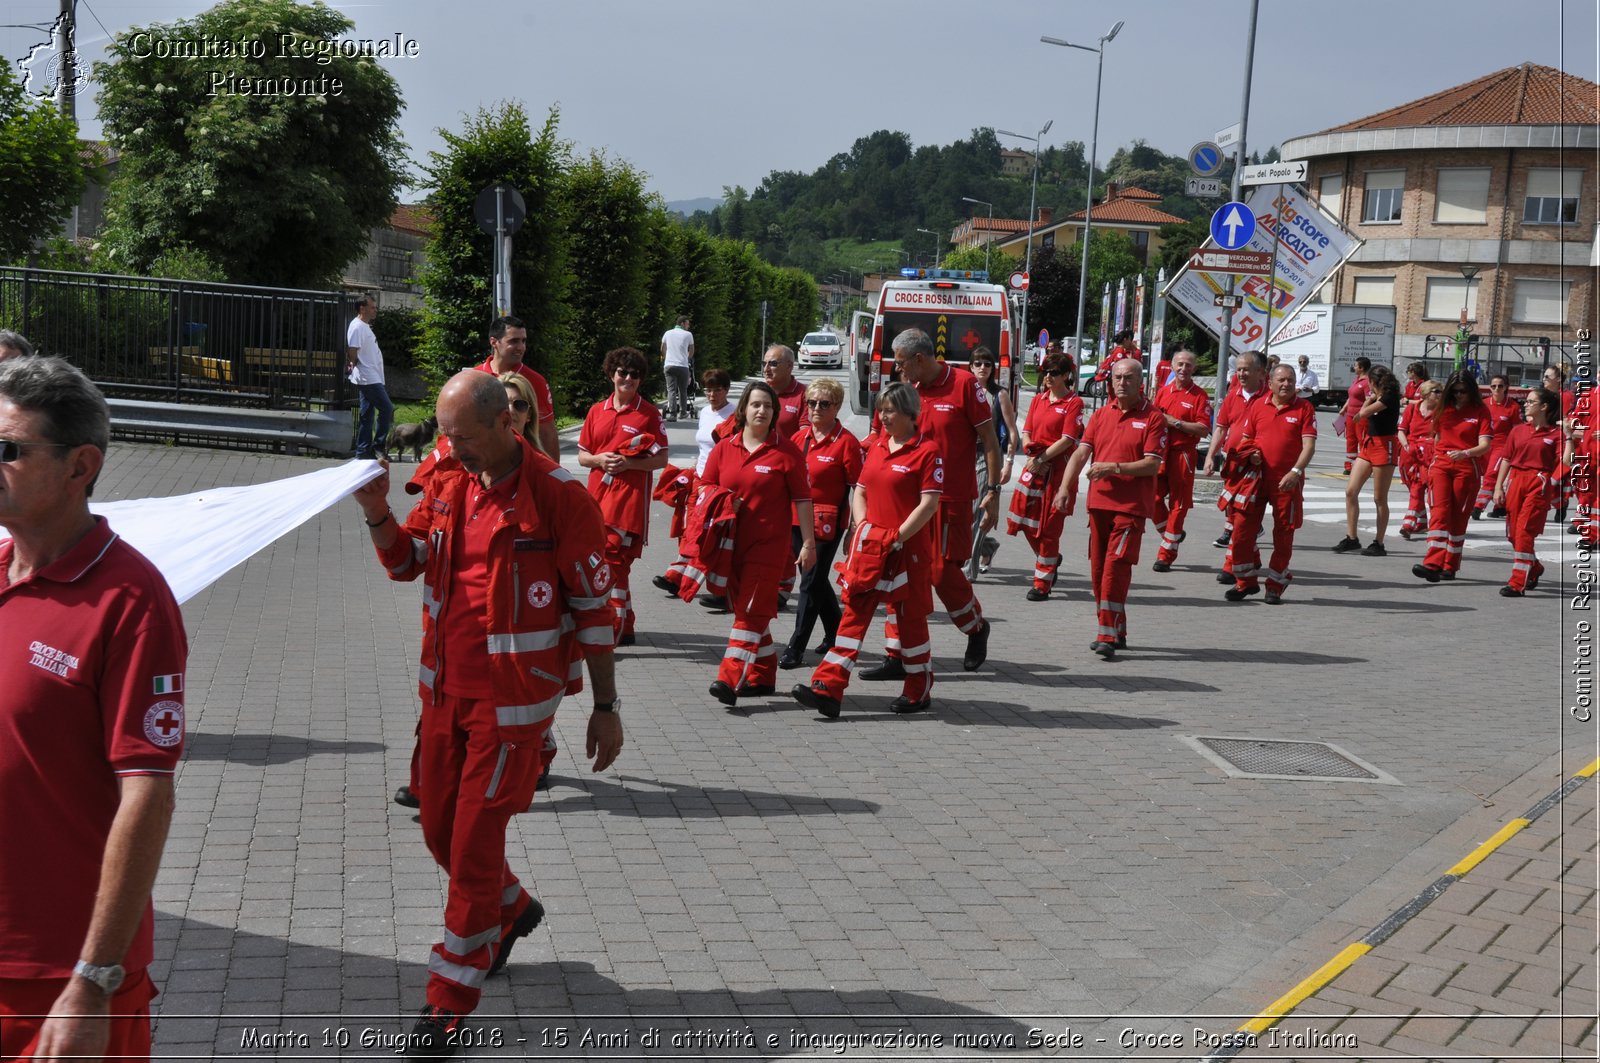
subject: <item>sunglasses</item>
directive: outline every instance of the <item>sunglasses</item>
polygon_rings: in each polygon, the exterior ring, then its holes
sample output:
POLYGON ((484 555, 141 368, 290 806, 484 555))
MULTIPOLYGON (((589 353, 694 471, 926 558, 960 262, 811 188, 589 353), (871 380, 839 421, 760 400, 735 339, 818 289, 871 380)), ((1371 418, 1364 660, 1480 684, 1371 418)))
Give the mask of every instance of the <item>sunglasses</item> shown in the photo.
POLYGON ((995 363, 988 361, 974 361, 970 363, 972 368, 993 368, 995 363))
POLYGON ((0 439, 0 464, 11 464, 20 458, 23 448, 54 448, 71 449, 75 444, 64 444, 49 442, 38 442, 0 439))
POLYGON ((1061 375, 1066 371, 1061 369, 1051 369, 1049 370, 1044 370, 1042 375, 1049 376, 1061 375))
POLYGON ((828 409, 834 406, 833 400, 807 400, 806 405, 811 409, 828 409))
POLYGON ((632 369, 620 368, 615 371, 616 376, 627 379, 641 379, 643 375, 640 371, 632 369))
POLYGON ((520 413, 526 413, 530 408, 530 403, 526 400, 520 399, 516 399, 511 401, 510 405, 513 410, 520 413))

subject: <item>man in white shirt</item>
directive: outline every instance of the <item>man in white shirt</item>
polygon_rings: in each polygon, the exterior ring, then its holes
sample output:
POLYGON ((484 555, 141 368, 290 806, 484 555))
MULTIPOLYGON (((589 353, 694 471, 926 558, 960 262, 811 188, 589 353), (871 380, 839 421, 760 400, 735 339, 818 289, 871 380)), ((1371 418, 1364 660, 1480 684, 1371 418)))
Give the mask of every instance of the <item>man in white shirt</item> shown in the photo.
POLYGON ((689 396, 693 358, 695 350, 693 334, 689 331, 690 318, 680 315, 675 326, 664 334, 660 344, 663 360, 667 391, 666 420, 677 420, 680 415, 686 418, 694 415, 693 404, 689 396))
POLYGON ((1307 355, 1299 355, 1297 362, 1296 390, 1297 397, 1311 401, 1314 397, 1320 386, 1319 378, 1316 372, 1310 369, 1307 355))
POLYGON ((357 314, 347 328, 347 362, 348 378, 357 388, 360 399, 358 430, 354 447, 356 459, 373 459, 386 452, 386 444, 393 419, 394 407, 386 391, 383 357, 371 325, 377 313, 376 298, 370 294, 361 297, 357 304, 357 314), (374 433, 373 419, 376 412, 377 425, 374 433))

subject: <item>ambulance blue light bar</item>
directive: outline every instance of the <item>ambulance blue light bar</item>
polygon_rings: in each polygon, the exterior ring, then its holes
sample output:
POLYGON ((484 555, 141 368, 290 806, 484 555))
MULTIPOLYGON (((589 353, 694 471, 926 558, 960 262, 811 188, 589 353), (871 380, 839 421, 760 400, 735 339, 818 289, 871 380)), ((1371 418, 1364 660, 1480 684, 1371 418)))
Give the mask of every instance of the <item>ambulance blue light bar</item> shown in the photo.
POLYGON ((899 271, 902 277, 913 279, 961 280, 979 282, 987 282, 989 278, 987 270, 957 270, 911 267, 904 267, 899 271))

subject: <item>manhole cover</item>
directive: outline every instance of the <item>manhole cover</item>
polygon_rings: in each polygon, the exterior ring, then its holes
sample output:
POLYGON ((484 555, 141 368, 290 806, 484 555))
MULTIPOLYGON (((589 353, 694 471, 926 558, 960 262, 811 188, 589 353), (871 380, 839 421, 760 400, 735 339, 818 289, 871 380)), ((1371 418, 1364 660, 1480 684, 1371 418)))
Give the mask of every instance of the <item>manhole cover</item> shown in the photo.
POLYGON ((1232 777, 1328 781, 1361 781, 1398 785, 1398 780, 1346 751, 1327 743, 1278 740, 1241 737, 1196 736, 1184 740, 1232 777))

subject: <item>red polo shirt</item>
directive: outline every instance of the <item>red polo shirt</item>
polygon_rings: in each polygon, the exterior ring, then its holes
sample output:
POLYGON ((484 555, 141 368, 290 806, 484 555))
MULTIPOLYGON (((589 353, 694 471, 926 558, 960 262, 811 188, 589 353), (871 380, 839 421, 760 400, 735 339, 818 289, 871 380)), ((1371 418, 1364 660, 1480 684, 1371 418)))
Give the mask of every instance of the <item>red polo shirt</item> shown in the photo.
POLYGON ((1035 455, 1064 437, 1080 440, 1083 435, 1083 401, 1076 393, 1069 392, 1057 401, 1048 391, 1042 391, 1031 400, 1023 430, 1035 455))
POLYGON ((1508 435, 1504 458, 1513 468, 1534 470, 1548 474, 1553 472, 1559 460, 1562 448, 1562 433, 1560 428, 1553 426, 1539 430, 1529 423, 1521 423, 1512 427, 1508 435))
MULTIPOLYGON (((941 494, 946 482, 946 468, 934 440, 923 432, 892 453, 887 433, 881 432, 872 437, 866 449, 860 484, 866 500, 866 520, 873 525, 893 529, 898 528, 920 502, 923 493, 941 494)), ((927 522, 907 546, 924 556, 931 556, 933 549, 933 530, 938 522, 934 519, 927 522)))
MULTIPOLYGON (((1114 400, 1097 409, 1091 418, 1082 442, 1092 451, 1091 462, 1133 463, 1149 455, 1164 457, 1167 441, 1167 432, 1164 420, 1148 400, 1141 398, 1132 410, 1125 411, 1114 400)), ((1156 477, 1111 476, 1089 481, 1087 507, 1091 509, 1147 516, 1153 514, 1156 495, 1156 477)))
POLYGON ((977 496, 976 464, 978 452, 978 427, 992 420, 992 410, 986 390, 968 370, 945 364, 931 383, 916 385, 922 406, 918 424, 920 432, 930 437, 944 460, 945 478, 943 500, 971 503, 977 496))
POLYGON ((1489 412, 1488 422, 1490 427, 1491 441, 1491 450, 1497 452, 1504 449, 1512 427, 1523 422, 1523 413, 1521 404, 1515 401, 1497 402, 1487 399, 1485 404, 1489 412))
POLYGON ((863 461, 863 451, 860 441, 837 421, 832 433, 821 441, 815 438, 813 427, 809 426, 795 433, 790 441, 804 457, 813 503, 843 507, 847 490, 859 480, 863 461))
MULTIPOLYGON (((655 443, 642 453, 650 456, 666 448, 668 444, 658 408, 638 395, 634 400, 618 411, 611 396, 591 406, 580 432, 579 450, 592 455, 621 450, 631 438, 643 434, 653 437, 655 443)), ((633 469, 616 474, 602 504, 603 514, 607 525, 635 535, 643 534, 648 521, 648 502, 651 489, 652 471, 633 469), (632 490, 616 491, 619 482, 632 490)), ((600 486, 605 473, 599 468, 590 469, 587 487, 592 496, 601 497, 600 486)))
POLYGON ((787 440, 803 427, 810 426, 809 412, 805 402, 806 387, 799 379, 792 379, 789 388, 778 395, 779 408, 776 429, 779 435, 787 440))
POLYGON ((1355 413, 1359 411, 1371 395, 1372 389, 1367 377, 1363 376, 1357 378, 1352 382, 1347 391, 1347 402, 1343 408, 1348 418, 1354 418, 1355 413))
POLYGON ((444 664, 439 681, 443 693, 465 698, 480 699, 492 697, 494 692, 490 678, 490 661, 485 634, 488 629, 489 552, 495 528, 512 514, 520 467, 487 490, 477 481, 469 494, 467 512, 456 514, 451 539, 457 551, 451 562, 449 584, 437 628, 443 635, 443 650, 440 659, 444 664))
POLYGON ((1438 453, 1441 461, 1446 451, 1473 449, 1478 443, 1479 437, 1490 435, 1489 416, 1484 406, 1469 406, 1462 410, 1447 406, 1441 406, 1434 416, 1434 433, 1439 449, 1438 453))
POLYGON ((1238 385, 1233 385, 1225 396, 1218 414, 1218 424, 1226 429, 1223 435, 1223 444, 1221 450, 1225 453, 1235 448, 1242 437, 1244 419, 1250 407, 1257 402, 1262 401, 1267 392, 1263 390, 1247 395, 1243 391, 1238 385))
MULTIPOLYGON (((1209 398, 1204 390, 1192 382, 1184 389, 1174 383, 1160 388, 1154 400, 1154 406, 1161 412, 1183 422, 1196 423, 1209 426, 1211 419, 1211 408, 1209 398)), ((1199 437, 1169 428, 1168 435, 1168 449, 1197 449, 1199 437)))
POLYGON ((742 434, 732 435, 715 445, 700 481, 727 489, 742 502, 737 512, 735 543, 735 565, 746 559, 757 564, 782 565, 789 555, 792 502, 811 499, 811 487, 806 475, 806 461, 787 439, 773 433, 753 452, 744 448, 742 434))
POLYGON ((1294 466, 1300 454, 1303 439, 1317 437, 1316 408, 1307 400, 1296 397, 1280 409, 1268 396, 1251 406, 1244 419, 1242 437, 1251 440, 1261 448, 1267 477, 1274 483, 1294 466))
MULTIPOLYGON (((516 370, 531 383, 539 407, 539 423, 554 423, 555 417, 552 392, 545 377, 525 364, 520 362, 516 370)), ((492 356, 477 369, 496 375, 492 356)))
MULTIPOLYGON (((0 978, 66 978, 79 958, 92 913, 107 838, 119 804, 119 776, 173 774, 182 752, 187 644, 180 610, 164 578, 150 562, 115 535, 102 517, 93 530, 64 556, 21 582, 0 588, 0 899, 0 978)), ((132 972, 148 967, 152 956, 152 913, 148 905, 122 965, 132 972)), ((0 584, 12 560, 13 542, 0 541, 0 584)))

